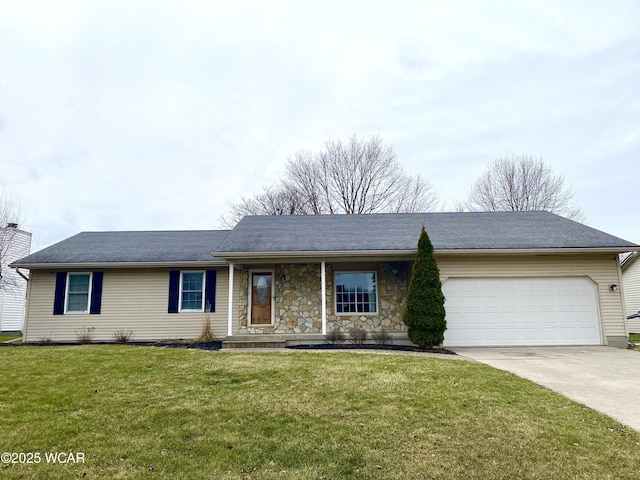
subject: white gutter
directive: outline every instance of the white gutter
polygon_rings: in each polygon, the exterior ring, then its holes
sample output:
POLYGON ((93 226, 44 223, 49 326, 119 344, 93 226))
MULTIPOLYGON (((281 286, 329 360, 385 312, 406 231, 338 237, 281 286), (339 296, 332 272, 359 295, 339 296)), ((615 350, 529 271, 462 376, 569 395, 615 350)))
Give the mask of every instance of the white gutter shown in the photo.
POLYGON ((68 263, 42 263, 22 264, 16 265, 14 264, 8 265, 12 268, 16 269, 20 268, 33 270, 38 269, 61 269, 84 268, 152 268, 165 267, 169 268, 174 267, 205 267, 203 266, 218 267, 228 264, 225 260, 211 261, 187 261, 165 262, 122 262, 68 263))
MULTIPOLYGON (((235 260, 264 260, 293 258, 322 259, 387 256, 386 257, 408 256, 413 257, 417 254, 417 249, 405 250, 358 250, 336 251, 307 251, 233 252, 225 252, 216 254, 220 260, 212 261, 141 262, 49 263, 36 263, 12 264, 8 266, 14 269, 46 270, 100 268, 106 269, 113 268, 154 268, 163 267, 167 268, 176 267, 220 267, 228 264, 235 260)), ((632 250, 640 249, 640 245, 636 246, 589 248, 591 247, 574 248, 510 249, 435 249, 434 254, 439 255, 493 255, 513 255, 578 254, 623 253, 632 250)))
MULTIPOLYGON (((384 256, 415 256, 418 249, 404 250, 358 250, 336 251, 276 251, 254 252, 216 252, 216 256, 228 259, 263 259, 300 258, 334 258, 384 256)), ((434 249, 434 254, 439 255, 456 254, 460 255, 495 254, 505 255, 512 254, 557 254, 578 253, 582 254, 605 253, 623 253, 629 251, 630 247, 601 247, 597 248, 585 247, 571 247, 569 248, 529 248, 509 249, 505 248, 493 249, 488 248, 476 249, 434 249)))

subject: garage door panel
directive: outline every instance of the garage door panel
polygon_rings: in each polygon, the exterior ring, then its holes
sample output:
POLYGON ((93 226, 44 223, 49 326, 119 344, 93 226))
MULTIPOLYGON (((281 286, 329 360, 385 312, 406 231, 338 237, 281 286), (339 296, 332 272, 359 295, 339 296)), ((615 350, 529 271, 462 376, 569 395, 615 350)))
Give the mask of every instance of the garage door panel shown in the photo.
POLYGON ((447 328, 445 335, 445 345, 454 346, 548 345, 570 345, 601 344, 601 337, 595 285, 584 277, 570 277, 540 278, 509 278, 449 279, 442 287, 446 298, 447 328))

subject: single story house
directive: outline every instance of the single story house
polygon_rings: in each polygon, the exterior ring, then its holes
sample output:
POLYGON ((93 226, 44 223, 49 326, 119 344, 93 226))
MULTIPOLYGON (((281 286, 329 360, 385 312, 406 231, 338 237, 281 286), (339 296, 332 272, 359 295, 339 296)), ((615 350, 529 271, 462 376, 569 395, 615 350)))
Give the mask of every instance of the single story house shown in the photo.
POLYGON ((636 315, 640 312, 640 261, 637 260, 640 256, 640 251, 635 251, 625 257, 621 264, 625 307, 628 318, 628 323, 629 333, 640 333, 640 315, 636 315))
POLYGON ((406 328, 401 319, 421 227, 425 226, 433 244, 446 299, 445 346, 568 345, 604 345, 626 347, 628 335, 621 285, 620 253, 638 249, 638 245, 548 212, 459 213, 280 216, 246 216, 230 231, 83 232, 13 263, 13 268, 30 270, 25 327, 25 341, 74 341, 81 329, 94 328, 94 340, 112 340, 116 330, 132 330, 132 341, 198 337, 207 316, 217 337, 228 340, 276 336, 281 339, 319 341, 329 331, 360 326, 370 331, 387 330, 399 342, 406 341, 406 328))

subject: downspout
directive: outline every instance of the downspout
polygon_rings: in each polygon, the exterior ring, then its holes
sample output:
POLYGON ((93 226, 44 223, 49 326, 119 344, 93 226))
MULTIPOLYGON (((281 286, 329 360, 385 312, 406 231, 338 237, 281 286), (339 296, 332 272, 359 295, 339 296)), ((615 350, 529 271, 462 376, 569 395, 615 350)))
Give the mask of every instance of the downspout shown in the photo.
POLYGON ((29 282, 29 278, 22 273, 19 268, 20 267, 11 267, 14 268, 17 274, 24 279, 27 283, 29 282))
POLYGON ((619 256, 616 256, 617 270, 618 281, 619 289, 619 295, 621 303, 625 334, 628 341, 629 337, 629 331, 627 317, 626 307, 626 303, 624 297, 624 289, 622 279, 622 271, 621 264, 619 260, 619 256))
POLYGON ((25 276, 19 269, 19 267, 10 266, 15 269, 16 273, 26 281, 27 285, 25 303, 25 307, 22 325, 22 341, 26 343, 27 337, 27 331, 29 314, 29 310, 31 290, 31 286, 30 277, 25 276))

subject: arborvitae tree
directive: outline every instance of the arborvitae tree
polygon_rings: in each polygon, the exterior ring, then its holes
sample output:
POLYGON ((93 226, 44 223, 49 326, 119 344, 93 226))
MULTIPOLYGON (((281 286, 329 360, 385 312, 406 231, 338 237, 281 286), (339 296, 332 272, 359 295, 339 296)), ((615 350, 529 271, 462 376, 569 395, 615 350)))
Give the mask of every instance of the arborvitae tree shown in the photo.
POLYGON ((444 305, 445 299, 443 294, 439 271, 436 260, 433 254, 433 246, 423 225, 419 240, 416 259, 412 271, 411 281, 409 286, 407 302, 403 315, 403 322, 408 326, 408 338, 419 347, 428 348, 441 345, 444 339, 444 333, 446 329, 445 310, 444 305))

